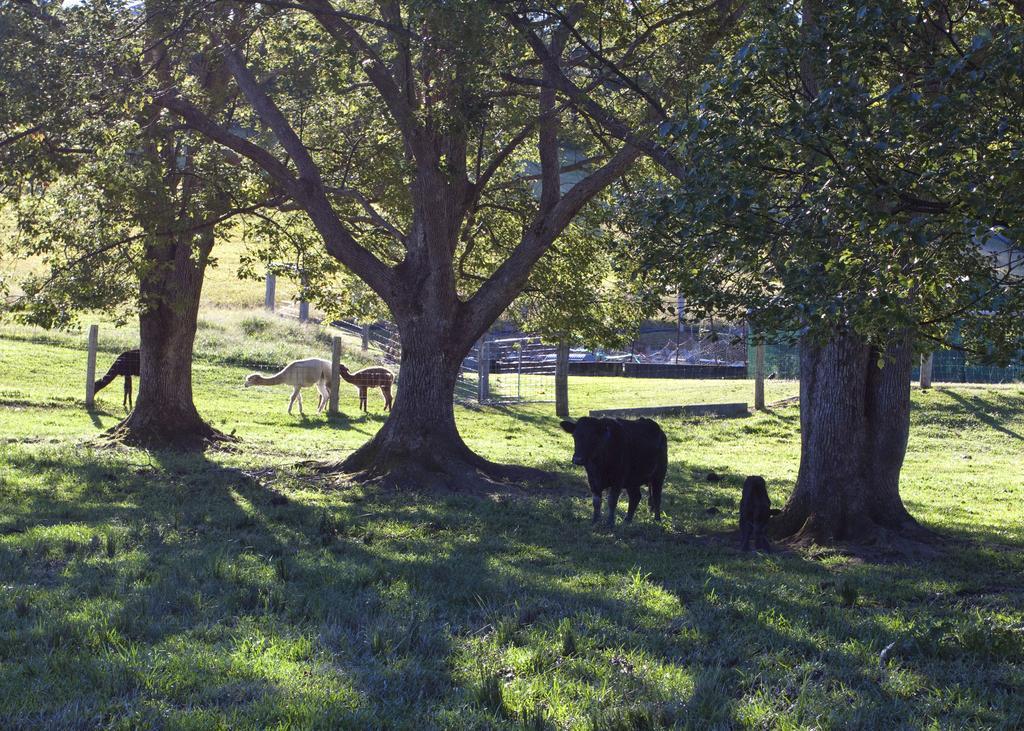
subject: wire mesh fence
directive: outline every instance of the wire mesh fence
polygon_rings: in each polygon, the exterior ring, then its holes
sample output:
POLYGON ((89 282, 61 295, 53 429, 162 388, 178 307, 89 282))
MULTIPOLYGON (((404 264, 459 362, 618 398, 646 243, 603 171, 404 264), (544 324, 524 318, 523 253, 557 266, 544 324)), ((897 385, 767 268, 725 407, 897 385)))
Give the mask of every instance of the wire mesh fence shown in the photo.
MULTIPOLYGON (((1024 362, 1019 361, 1004 367, 974 362, 961 351, 951 350, 938 350, 933 353, 932 368, 932 381, 938 383, 1008 384, 1013 383, 1024 383, 1024 362)), ((764 371, 766 379, 799 380, 799 347, 794 345, 767 343, 765 347, 765 364, 764 371)), ((751 342, 748 348, 748 363, 754 363, 754 346, 751 342)), ((915 366, 910 379, 917 382, 920 378, 920 366, 915 366)))
POLYGON ((400 340, 397 327, 391 323, 385 322, 370 323, 362 324, 346 320, 333 320, 330 325, 352 336, 353 340, 357 339, 362 351, 382 364, 396 367, 400 364, 401 350, 400 340))
POLYGON ((556 346, 544 344, 539 337, 522 337, 498 338, 484 342, 484 350, 489 358, 487 388, 480 396, 479 401, 492 403, 513 402, 553 402, 555 398, 556 346))
MULTIPOLYGON (((932 382, 949 383, 995 384, 1024 383, 1024 361, 1013 363, 1005 367, 971 362, 962 351, 943 350, 933 353, 932 372, 932 382)), ((914 368, 913 380, 919 379, 920 375, 919 367, 914 368)))
MULTIPOLYGON (((799 348, 785 344, 773 343, 764 343, 764 375, 767 380, 799 380, 800 369, 799 364, 799 348)), ((755 345, 751 340, 748 344, 748 362, 753 364, 755 357, 755 345)))

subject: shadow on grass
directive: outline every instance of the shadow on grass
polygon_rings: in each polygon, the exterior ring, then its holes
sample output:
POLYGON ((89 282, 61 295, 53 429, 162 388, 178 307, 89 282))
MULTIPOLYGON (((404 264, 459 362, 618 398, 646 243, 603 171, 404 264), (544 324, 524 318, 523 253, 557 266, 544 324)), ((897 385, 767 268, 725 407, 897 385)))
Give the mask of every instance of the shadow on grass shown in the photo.
POLYGON ((104 409, 94 406, 90 408, 85 408, 94 427, 98 429, 106 429, 103 420, 99 417, 103 416, 112 417, 114 424, 118 423, 119 418, 118 415, 104 409))
POLYGON ((997 691, 1019 665, 1020 644, 1004 623, 1014 621, 1013 598, 997 592, 970 595, 970 601, 1002 613, 1006 621, 970 611, 955 591, 976 582, 982 556, 955 556, 915 566, 852 566, 794 556, 751 556, 692 538, 708 500, 729 501, 737 485, 691 483, 692 464, 673 463, 665 524, 653 524, 642 507, 636 524, 611 531, 590 529, 587 498, 483 499, 456 496, 407 496, 360 487, 337 487, 308 473, 227 467, 208 456, 20 449, 8 453, 7 511, 0 524, 0 566, 8 592, 0 602, 4 660, 0 681, 9 691, 0 705, 3 726, 86 725, 94 718, 139 724, 203 722, 251 726, 283 724, 361 727, 513 727, 521 721, 522 709, 539 709, 544 723, 598 727, 737 725, 754 713, 761 724, 881 727, 899 724, 913 713, 954 725, 995 723, 1013 713, 1011 695, 997 691), (879 694, 878 652, 891 642, 903 642, 894 657, 924 690, 955 686, 962 691, 955 705, 929 690, 930 705, 900 686, 879 694), (851 607, 842 606, 840 570, 855 594, 851 607), (977 670, 972 676, 952 671, 965 663, 977 670))
POLYGON ((1021 408, 1000 408, 990 400, 979 397, 974 397, 969 399, 962 394, 948 389, 937 389, 940 393, 954 402, 979 421, 998 432, 1018 440, 1024 440, 1024 435, 1006 427, 996 419, 993 413, 1006 418, 1020 413, 1021 408))

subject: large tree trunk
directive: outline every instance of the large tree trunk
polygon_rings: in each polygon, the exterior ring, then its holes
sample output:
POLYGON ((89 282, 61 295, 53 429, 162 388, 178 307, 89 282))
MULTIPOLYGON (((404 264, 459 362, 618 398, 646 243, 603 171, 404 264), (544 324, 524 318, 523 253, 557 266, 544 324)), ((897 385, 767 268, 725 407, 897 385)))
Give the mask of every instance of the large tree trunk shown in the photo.
POLYGON ((444 473, 452 462, 470 460, 474 457, 462 440, 456 427, 453 400, 455 383, 460 361, 448 357, 445 334, 433 328, 426 331, 406 323, 399 328, 402 348, 397 393, 388 420, 374 438, 351 456, 343 465, 348 470, 366 471, 367 475, 381 475, 413 465, 431 473, 444 473))
POLYGON ((200 448, 206 443, 224 437, 201 418, 193 402, 191 365, 206 258, 213 242, 213 230, 204 233, 198 252, 193 252, 190 238, 164 244, 151 250, 157 260, 144 274, 140 283, 140 363, 139 392, 132 413, 109 432, 110 436, 127 443, 153 448, 200 448))
POLYGON ((879 367, 880 353, 853 334, 839 334, 825 344, 802 343, 800 355, 801 459, 796 488, 780 516, 772 522, 773 535, 824 545, 845 541, 869 541, 883 534, 924 535, 923 531, 905 509, 899 494, 899 478, 908 440, 910 417, 910 384, 913 351, 907 338, 888 348, 882 357, 883 367, 879 367))
POLYGON ((360 479, 382 480, 388 484, 406 489, 441 487, 456 490, 471 489, 482 482, 547 478, 548 474, 538 470, 494 464, 474 453, 462 440, 455 421, 454 395, 457 377, 463 360, 469 350, 467 333, 460 331, 460 322, 456 316, 438 316, 436 309, 412 307, 410 311, 397 313, 401 351, 399 377, 394 404, 386 422, 375 436, 341 463, 340 468, 360 479))

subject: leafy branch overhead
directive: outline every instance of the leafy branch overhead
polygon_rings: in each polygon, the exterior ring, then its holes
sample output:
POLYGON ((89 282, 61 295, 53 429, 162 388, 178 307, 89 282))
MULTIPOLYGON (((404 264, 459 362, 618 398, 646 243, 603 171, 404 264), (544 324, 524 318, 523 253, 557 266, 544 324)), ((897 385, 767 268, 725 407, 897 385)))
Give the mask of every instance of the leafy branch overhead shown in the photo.
POLYGON ((1024 27, 1021 14, 995 3, 952 3, 909 9, 905 3, 883 2, 861 7, 818 7, 812 32, 788 6, 765 14, 735 53, 722 56, 694 100, 694 114, 662 128, 687 172, 669 185, 647 185, 634 229, 655 277, 687 287, 690 305, 739 319, 752 315, 764 329, 825 338, 833 331, 853 330, 880 344, 907 327, 918 333, 923 349, 952 342, 982 358, 1005 359, 1021 349, 1024 305, 1024 85, 1024 27))

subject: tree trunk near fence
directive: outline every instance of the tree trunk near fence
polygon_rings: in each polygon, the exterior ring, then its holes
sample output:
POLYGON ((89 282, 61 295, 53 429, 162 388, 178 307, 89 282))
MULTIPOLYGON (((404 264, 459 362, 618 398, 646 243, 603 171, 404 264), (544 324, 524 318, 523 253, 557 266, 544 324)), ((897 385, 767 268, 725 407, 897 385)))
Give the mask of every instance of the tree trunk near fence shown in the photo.
POLYGON ((412 307, 413 312, 396 314, 401 350, 398 387, 393 406, 386 422, 373 438, 341 463, 339 468, 360 480, 381 480, 386 484, 404 489, 440 487, 452 489, 470 489, 482 479, 491 480, 547 479, 548 475, 540 470, 493 463, 474 453, 463 441, 455 422, 454 391, 460 367, 472 344, 462 329, 455 304, 446 318, 412 307))
POLYGON ((921 356, 920 369, 920 387, 923 389, 929 389, 932 385, 934 354, 931 352, 921 356))
POLYGON ((199 305, 206 260, 213 245, 213 230, 203 233, 198 252, 193 251, 191 236, 176 240, 169 237, 148 248, 147 257, 153 262, 140 281, 140 365, 139 388, 133 411, 120 423, 107 432, 108 436, 123 442, 149 448, 193 449, 226 437, 202 419, 194 405, 192 387, 191 368, 199 305))
POLYGON ((879 352, 854 335, 840 334, 822 346, 803 342, 800 353, 801 459, 796 488, 781 513, 771 524, 772 535, 802 543, 828 545, 845 541, 870 542, 884 536, 924 537, 928 534, 907 511, 899 495, 899 479, 908 441, 910 418, 910 384, 913 351, 908 338, 895 344, 884 353, 884 367, 878 368, 879 352))
POLYGON ((562 339, 558 344, 556 354, 555 392, 556 408, 556 416, 562 419, 570 419, 570 413, 568 399, 568 384, 569 354, 570 350, 568 341, 562 339))

